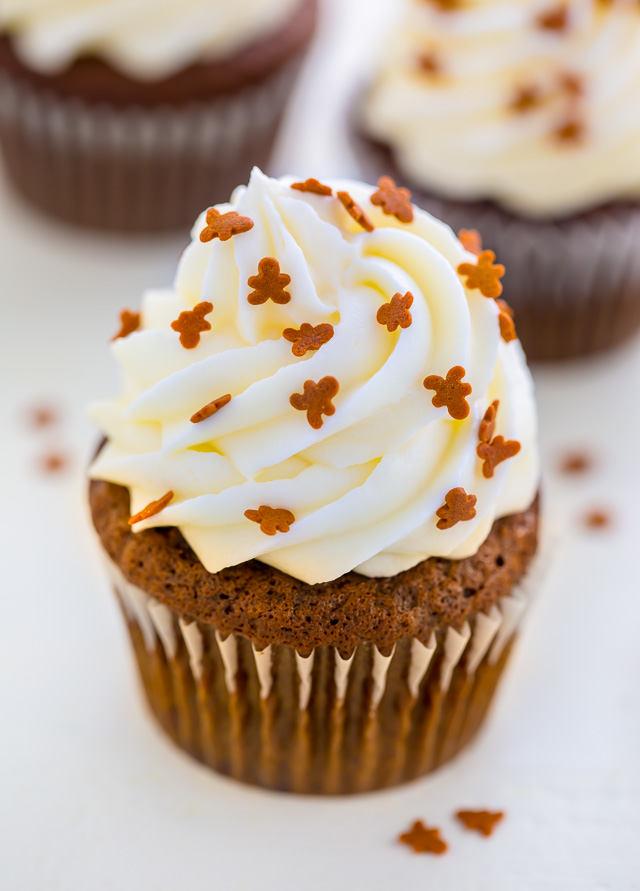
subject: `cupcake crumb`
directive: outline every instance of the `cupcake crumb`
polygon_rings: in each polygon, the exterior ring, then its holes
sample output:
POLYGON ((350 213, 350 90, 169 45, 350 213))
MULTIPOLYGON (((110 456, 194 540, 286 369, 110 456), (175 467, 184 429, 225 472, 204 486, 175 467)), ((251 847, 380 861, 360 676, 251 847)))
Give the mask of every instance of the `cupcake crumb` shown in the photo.
POLYGON ((598 530, 608 528, 613 525, 613 517, 609 511, 602 509, 594 509, 589 511, 585 514, 583 522, 585 527, 592 530, 598 530))
POLYGON ((573 451, 565 454, 561 459, 559 463, 559 469, 561 473, 569 475, 585 473, 593 469, 595 462, 593 457, 588 451, 573 451))
POLYGON ((415 853, 429 853, 439 855, 444 854, 448 849, 448 845, 441 837, 439 828, 429 828, 424 824, 422 820, 416 820, 413 824, 410 830, 399 835, 398 841, 412 848, 415 853))
POLYGON ((462 823, 466 829, 477 832, 486 837, 491 836, 496 825, 503 819, 505 814, 501 811, 493 812, 486 810, 458 810, 455 816, 462 823))

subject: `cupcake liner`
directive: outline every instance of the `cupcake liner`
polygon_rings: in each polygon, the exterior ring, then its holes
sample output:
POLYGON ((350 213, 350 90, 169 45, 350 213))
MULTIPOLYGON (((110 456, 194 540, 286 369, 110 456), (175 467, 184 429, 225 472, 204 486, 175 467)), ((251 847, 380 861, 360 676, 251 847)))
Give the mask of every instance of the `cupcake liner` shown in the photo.
POLYGON ((14 77, 5 71, 0 73, 0 139, 7 169, 17 190, 43 210, 66 222, 121 231, 159 231, 190 227, 205 206, 226 201, 237 184, 247 181, 252 165, 266 166, 304 52, 261 81, 210 100, 177 107, 118 107, 86 103, 74 98, 63 98, 14 77))
POLYGON ((358 158, 367 178, 374 183, 380 175, 389 174, 412 189, 414 202, 450 225, 457 232, 463 228, 477 229, 482 235, 484 246, 495 251, 498 260, 506 266, 504 297, 514 310, 517 333, 530 360, 549 360, 571 358, 600 351, 623 342, 640 328, 640 209, 640 203, 614 203, 568 218, 541 221, 520 217, 491 202, 459 202, 431 194, 405 181, 393 163, 389 150, 356 134, 358 158))
POLYGON ((520 586, 485 613, 477 613, 459 629, 448 627, 432 633, 426 643, 412 637, 399 640, 390 652, 381 652, 376 646, 363 642, 348 656, 329 646, 319 646, 310 653, 299 653, 289 646, 273 645, 259 651, 249 639, 233 634, 223 637, 212 625, 183 617, 127 581, 118 567, 109 560, 108 569, 128 626, 148 703, 162 727, 180 747, 221 773, 249 783, 279 790, 318 794, 337 794, 361 792, 392 786, 419 777, 448 761, 470 741, 484 720, 538 574, 530 571, 520 586))

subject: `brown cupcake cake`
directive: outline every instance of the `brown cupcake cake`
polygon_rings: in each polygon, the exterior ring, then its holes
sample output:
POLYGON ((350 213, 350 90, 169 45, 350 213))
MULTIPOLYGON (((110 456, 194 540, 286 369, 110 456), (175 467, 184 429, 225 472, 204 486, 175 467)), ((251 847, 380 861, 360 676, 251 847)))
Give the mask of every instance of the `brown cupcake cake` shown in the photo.
POLYGON ((418 777, 450 759, 471 740, 485 717, 525 606, 538 531, 536 422, 531 378, 500 293, 503 268, 488 251, 476 257, 443 225, 410 203, 400 189, 266 177, 255 169, 248 186, 235 191, 231 204, 210 209, 197 223, 172 291, 145 294, 141 313, 125 312, 113 349, 127 384, 120 399, 96 405, 92 413, 107 437, 91 468, 91 513, 129 629, 148 702, 161 725, 181 747, 223 774, 271 788, 311 793, 346 793, 386 787, 418 777))
POLYGON ((372 178, 387 174, 410 187, 416 201, 457 230, 473 227, 506 264, 505 294, 515 310, 519 333, 529 359, 562 359, 596 352, 621 342, 640 328, 640 256, 635 248, 640 232, 640 114, 636 98, 640 87, 640 5, 630 0, 570 0, 560 3, 539 0, 487 3, 483 0, 443 3, 433 0, 412 0, 408 17, 388 42, 384 62, 361 103, 356 141, 365 173, 372 178))
POLYGON ((80 7, 65 0, 48 0, 38 3, 9 0, 0 7, 0 143, 13 185, 33 204, 67 222, 115 230, 154 231, 187 228, 201 209, 203 194, 213 201, 226 201, 238 181, 246 181, 253 164, 267 164, 298 69, 315 30, 318 0, 239 0, 235 3, 132 0, 126 4, 102 0, 89 0, 80 7))

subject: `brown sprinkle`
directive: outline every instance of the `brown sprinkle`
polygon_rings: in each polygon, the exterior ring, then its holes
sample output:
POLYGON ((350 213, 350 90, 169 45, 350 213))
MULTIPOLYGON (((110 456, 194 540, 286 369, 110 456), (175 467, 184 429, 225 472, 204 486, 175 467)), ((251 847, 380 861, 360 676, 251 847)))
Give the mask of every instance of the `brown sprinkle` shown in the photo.
POLYGON ((291 281, 291 277, 285 273, 281 273, 279 261, 272 257, 265 257, 259 263, 257 275, 251 276, 248 280, 248 286, 254 290, 246 298, 251 305, 261 305, 271 300, 276 304, 283 305, 289 303, 291 299, 290 293, 284 289, 291 281))
POLYGON ((308 351, 317 351, 323 345, 330 341, 334 335, 334 329, 332 325, 326 323, 313 326, 308 323, 303 323, 299 329, 291 328, 284 329, 283 336, 287 341, 293 344, 292 348, 292 352, 295 356, 300 357, 304 356, 308 351))
POLYGON ((483 474, 485 478, 493 478, 496 466, 506 460, 518 454, 521 449, 520 443, 516 441, 505 440, 502 435, 498 435, 490 442, 481 442, 477 448, 477 455, 484 462, 483 467, 483 474))
POLYGON ((215 208, 211 208, 207 211, 206 220, 207 225, 200 234, 200 238, 201 242, 206 243, 218 238, 224 242, 236 235, 250 231, 254 227, 254 222, 250 218, 241 216, 237 212, 233 211, 222 214, 215 208))
POLYGON ((398 327, 405 329, 409 327, 412 323, 412 316, 409 310, 412 305, 414 299, 411 292, 406 292, 404 295, 397 293, 392 297, 390 302, 383 305, 379 308, 376 317, 379 324, 386 325, 388 332, 395 332, 398 327))
POLYGON ((437 528, 442 530, 446 530, 451 528, 459 522, 472 520, 476 515, 476 511, 475 506, 478 498, 474 495, 468 495, 463 487, 455 487, 446 494, 445 499, 445 504, 436 511, 438 517, 437 528))
POLYGON ((411 203, 411 192, 405 188, 397 187, 395 182, 390 176, 382 176, 378 182, 378 189, 371 197, 371 203, 375 206, 381 206, 386 215, 395 216, 400 222, 409 223, 413 221, 414 217, 413 207, 411 203))
POLYGON ((458 234, 458 238, 465 250, 477 256, 481 255, 482 249, 482 238, 479 232, 474 229, 461 229, 458 234))
POLYGON ((491 836, 496 826, 504 817, 504 812, 492 812, 485 810, 459 810, 456 814, 456 818, 464 825, 466 829, 477 832, 486 837, 491 836))
POLYGON ((448 849, 448 844, 440 837, 440 828, 429 828, 420 820, 416 820, 413 824, 410 830, 399 835, 398 841, 412 848, 415 853, 428 853, 438 855, 444 854, 448 849))
POLYGON ((120 338, 125 338, 138 329, 141 321, 141 317, 139 312, 133 312, 126 309, 120 313, 120 329, 112 338, 112 342, 120 338))
POLYGON ((581 474, 592 470, 594 463, 593 457, 589 453, 583 452, 572 452, 565 455, 562 459, 559 466, 560 472, 568 475, 581 474))
POLYGON ((608 511, 601 509, 594 509, 586 513, 584 517, 584 525, 588 528, 594 530, 604 529, 613 525, 613 520, 612 516, 608 511))
POLYGON ((419 70, 431 76, 436 76, 442 73, 443 67, 439 55, 434 51, 429 52, 425 52, 418 57, 418 66, 419 70))
POLYGON ((186 349, 192 349, 198 346, 200 341, 200 334, 211 329, 211 324, 204 317, 213 311, 213 304, 207 301, 196 304, 193 310, 181 312, 178 318, 171 323, 171 328, 180 334, 180 343, 186 349))
POLYGON ((131 526, 149 518, 161 512, 172 500, 174 496, 174 492, 170 490, 159 499, 150 503, 140 511, 128 519, 128 524, 131 526))
POLYGON ((317 194, 323 196, 332 196, 332 188, 321 183, 315 178, 309 178, 303 182, 292 183, 291 188, 295 190, 317 194))
POLYGON ((480 425, 478 434, 480 443, 489 443, 494 435, 496 423, 496 418, 499 405, 499 400, 494 400, 490 406, 487 409, 480 425))
POLYGON ((570 72, 566 72, 560 77, 559 84, 560 90, 566 93, 573 98, 578 98, 584 95, 585 89, 585 80, 581 75, 570 72))
POLYGON ((537 16, 536 23, 539 28, 543 30, 560 32, 568 29, 569 19, 569 13, 568 6, 564 3, 560 3, 537 16))
POLYGON ((264 534, 272 536, 278 532, 285 533, 290 532, 290 527, 295 521, 295 516, 289 510, 262 505, 258 510, 249 510, 245 511, 244 516, 251 521, 260 524, 260 529, 264 534))
POLYGON ((543 93, 536 85, 526 85, 517 89, 510 103, 510 109, 517 113, 526 113, 539 105, 543 98, 543 93))
POLYGON ((495 299, 502 295, 503 287, 500 280, 504 275, 505 267, 501 264, 494 264, 496 254, 490 250, 485 250, 480 253, 476 264, 468 263, 459 264, 458 274, 466 279, 466 288, 470 290, 479 290, 486 298, 495 299))
POLYGON ((193 423, 199 423, 207 419, 217 412, 231 401, 232 396, 229 393, 212 401, 191 416, 190 421, 193 423))
POLYGON ((38 405, 30 409, 27 416, 28 425, 33 429, 43 429, 55 425, 59 420, 59 413, 55 408, 44 405, 38 405))
POLYGON ((364 229, 368 232, 374 231, 374 227, 372 223, 361 208, 346 191, 340 191, 336 194, 338 198, 352 218, 364 229))
POLYGON ((505 312, 500 312, 498 318, 501 337, 507 343, 517 339, 517 334, 514 321, 511 315, 505 312))
POLYGON ((582 120, 576 117, 570 117, 563 123, 558 126, 552 133, 558 141, 569 143, 578 143, 582 141, 586 134, 586 129, 582 120))
POLYGON ((325 376, 317 383, 310 380, 305 382, 302 394, 293 394, 290 398, 290 403, 295 409, 307 412, 307 421, 313 429, 320 429, 323 425, 322 415, 332 416, 336 411, 332 401, 339 391, 339 383, 333 376, 325 376))
POLYGON ((41 471, 46 474, 50 475, 54 475, 64 471, 69 467, 69 460, 67 456, 59 452, 50 452, 41 457, 39 462, 41 471))
POLYGON ((462 379, 466 373, 465 369, 461 366, 456 366, 448 370, 446 378, 436 375, 429 375, 423 382, 425 389, 437 391, 431 403, 437 408, 446 407, 451 417, 457 420, 463 420, 469 415, 470 407, 465 398, 472 392, 472 386, 468 383, 463 383, 462 379))

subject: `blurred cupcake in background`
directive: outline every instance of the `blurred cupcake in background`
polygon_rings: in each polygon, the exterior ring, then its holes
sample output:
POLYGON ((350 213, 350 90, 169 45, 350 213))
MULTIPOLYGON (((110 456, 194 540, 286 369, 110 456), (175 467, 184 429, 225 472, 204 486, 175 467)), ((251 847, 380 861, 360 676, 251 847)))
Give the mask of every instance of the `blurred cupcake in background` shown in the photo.
POLYGON ((267 163, 296 74, 314 32, 318 0, 83 0, 4 0, 0 5, 0 136, 5 162, 15 187, 33 203, 64 221, 117 230, 158 231, 189 227, 205 202, 226 201, 237 182, 246 180, 253 165, 267 163))
POLYGON ((621 341, 640 327, 640 103, 640 5, 634 0, 518 0, 412 0, 408 17, 386 44, 384 61, 360 108, 358 148, 368 175, 390 174, 411 187, 418 202, 457 229, 473 227, 506 265, 505 292, 515 311, 518 329, 529 358, 554 359, 590 353, 621 341))

